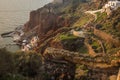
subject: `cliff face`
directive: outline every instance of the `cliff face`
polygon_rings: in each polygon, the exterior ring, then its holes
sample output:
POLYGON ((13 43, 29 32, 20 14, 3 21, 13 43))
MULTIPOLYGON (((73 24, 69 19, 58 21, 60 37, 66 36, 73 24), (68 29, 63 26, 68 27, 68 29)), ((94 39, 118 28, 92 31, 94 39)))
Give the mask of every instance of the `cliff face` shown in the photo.
POLYGON ((52 8, 51 6, 51 8, 47 7, 48 8, 44 7, 35 11, 32 11, 30 14, 30 18, 28 22, 24 25, 25 28, 23 29, 27 32, 33 30, 37 32, 37 34, 41 37, 42 36, 46 36, 44 35, 50 32, 54 31, 60 28, 65 26, 69 26, 68 20, 64 18, 60 17, 60 15, 56 14, 52 11, 51 12, 52 8))

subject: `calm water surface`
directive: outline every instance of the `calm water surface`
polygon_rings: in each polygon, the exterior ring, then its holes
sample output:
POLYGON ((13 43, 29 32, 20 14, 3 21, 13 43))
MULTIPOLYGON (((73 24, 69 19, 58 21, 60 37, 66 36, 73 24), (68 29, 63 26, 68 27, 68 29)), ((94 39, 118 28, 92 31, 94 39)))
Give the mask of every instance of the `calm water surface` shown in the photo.
MULTIPOLYGON (((29 15, 30 11, 35 10, 52 1, 53 0, 0 0, 0 34, 6 32, 13 31, 17 26, 22 25, 28 21, 29 17, 29 15)), ((8 45, 10 44, 14 44, 14 41, 13 43, 12 38, 1 38, 0 36, 0 48, 2 47, 6 47, 8 50, 13 52, 19 50, 19 47, 16 45, 8 45)))

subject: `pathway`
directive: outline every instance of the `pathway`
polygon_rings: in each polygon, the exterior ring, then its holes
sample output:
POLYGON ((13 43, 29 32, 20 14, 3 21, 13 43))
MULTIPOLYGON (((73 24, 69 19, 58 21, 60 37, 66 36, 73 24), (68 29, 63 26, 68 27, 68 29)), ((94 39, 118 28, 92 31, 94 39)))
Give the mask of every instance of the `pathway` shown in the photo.
POLYGON ((95 22, 97 19, 97 15, 94 13, 101 12, 102 14, 103 10, 104 9, 98 9, 100 10, 91 11, 87 11, 84 13, 88 14, 86 13, 92 14, 95 18, 95 22))

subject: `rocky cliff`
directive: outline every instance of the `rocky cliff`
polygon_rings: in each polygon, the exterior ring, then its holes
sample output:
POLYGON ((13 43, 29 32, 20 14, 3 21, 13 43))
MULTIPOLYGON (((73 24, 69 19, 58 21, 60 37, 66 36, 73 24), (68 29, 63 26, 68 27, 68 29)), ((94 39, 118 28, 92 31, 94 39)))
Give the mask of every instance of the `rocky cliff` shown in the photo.
POLYGON ((69 20, 65 18, 61 17, 61 15, 54 12, 54 9, 55 5, 51 3, 52 4, 49 4, 37 10, 30 12, 30 16, 29 20, 24 26, 24 30, 27 32, 32 31, 36 31, 37 33, 35 34, 39 35, 40 39, 42 36, 48 35, 46 34, 49 34, 49 32, 51 32, 55 31, 60 28, 65 26, 66 27, 70 26, 69 25, 69 20))

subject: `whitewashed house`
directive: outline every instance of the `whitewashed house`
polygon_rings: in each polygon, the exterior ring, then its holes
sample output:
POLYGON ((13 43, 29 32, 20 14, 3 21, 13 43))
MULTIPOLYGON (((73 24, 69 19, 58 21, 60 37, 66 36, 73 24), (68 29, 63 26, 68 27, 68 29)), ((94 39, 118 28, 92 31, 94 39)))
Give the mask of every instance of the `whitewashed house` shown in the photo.
POLYGON ((119 6, 120 8, 120 0, 109 0, 107 4, 105 4, 104 8, 112 8, 110 9, 116 10, 119 6))

